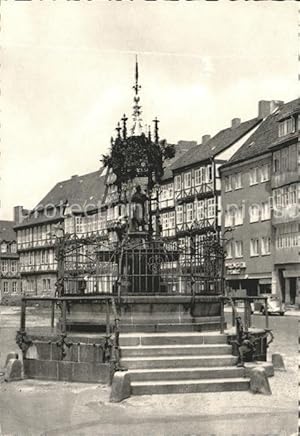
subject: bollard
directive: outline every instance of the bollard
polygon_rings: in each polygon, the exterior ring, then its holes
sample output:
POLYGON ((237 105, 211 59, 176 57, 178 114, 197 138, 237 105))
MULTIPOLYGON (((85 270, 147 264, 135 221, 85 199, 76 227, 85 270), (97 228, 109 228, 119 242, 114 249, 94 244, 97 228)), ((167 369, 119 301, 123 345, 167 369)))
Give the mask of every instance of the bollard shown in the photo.
POLYGON ((272 361, 274 368, 274 370, 279 371, 286 371, 286 370, 283 359, 282 355, 279 353, 275 353, 273 354, 272 355, 272 361))
POLYGON ((110 398, 110 402, 119 402, 131 396, 131 384, 130 377, 129 373, 121 371, 116 371, 118 372, 115 372, 113 377, 110 398))
POLYGON ((254 393, 258 393, 266 395, 270 395, 272 394, 268 378, 265 369, 260 367, 255 367, 257 368, 253 368, 250 372, 250 391, 254 393))

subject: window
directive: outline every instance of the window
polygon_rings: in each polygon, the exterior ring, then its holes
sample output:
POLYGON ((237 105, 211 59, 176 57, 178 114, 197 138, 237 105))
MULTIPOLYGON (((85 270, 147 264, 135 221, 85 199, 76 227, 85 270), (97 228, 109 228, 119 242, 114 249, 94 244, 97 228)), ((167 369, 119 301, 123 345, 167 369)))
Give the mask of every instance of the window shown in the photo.
POLYGON ((206 173, 206 167, 202 167, 200 168, 195 170, 195 185, 198 186, 206 182, 207 178, 209 175, 207 171, 206 173))
POLYGON ((183 222, 183 206, 178 206, 176 212, 177 225, 178 224, 182 224, 183 222))
POLYGON ((175 177, 175 191, 177 191, 181 190, 181 177, 182 176, 178 175, 176 176, 175 177))
POLYGON ((242 225, 243 223, 243 207, 238 207, 240 208, 235 209, 234 221, 234 225, 242 225))
POLYGON ((255 167, 251 169, 249 173, 249 179, 250 177, 249 183, 250 185, 254 185, 258 183, 258 169, 259 168, 255 167))
POLYGON ((289 167, 289 148, 287 147, 281 150, 281 167, 282 171, 288 171, 289 167))
MULTIPOLYGON (((75 217, 75 233, 82 233, 83 221, 82 217, 78 216, 80 217, 75 217)), ((109 209, 112 210, 113 213, 113 209, 109 209)))
POLYGON ((193 203, 190 203, 186 205, 186 218, 187 222, 192 222, 193 220, 193 203))
POLYGON ((14 281, 12 283, 12 292, 15 293, 17 292, 17 283, 18 282, 14 281))
POLYGON ((226 257, 227 259, 231 259, 232 257, 232 243, 233 242, 229 241, 226 246, 226 257))
POLYGON ((6 260, 2 260, 1 269, 2 272, 4 273, 8 272, 8 261, 6 260))
POLYGON ((175 212, 170 212, 169 215, 169 227, 170 229, 174 229, 175 227, 175 212))
POLYGON ((202 184, 201 169, 196 169, 195 172, 195 185, 197 186, 202 184))
POLYGON ((230 210, 226 210, 225 213, 225 221, 224 223, 225 227, 231 227, 233 225, 232 214, 230 210))
POLYGON ((207 218, 214 218, 215 214, 215 199, 213 198, 209 199, 208 198, 207 205, 207 218))
POLYGON ((200 221, 204 219, 205 218, 204 205, 204 200, 200 200, 199 202, 198 200, 197 207, 197 220, 200 221))
POLYGON ((242 188, 242 175, 241 173, 237 173, 233 176, 232 177, 232 188, 236 190, 242 188))
POLYGON ((251 239, 250 242, 250 256, 258 256, 259 254, 259 240, 257 239, 251 239))
POLYGON ((16 261, 12 261, 11 264, 11 272, 14 273, 15 273, 17 268, 17 264, 16 261))
POLYGON ((1 253, 6 253, 7 251, 7 244, 3 242, 2 244, 1 242, 1 253))
POLYGON ((276 189, 278 190, 274 190, 274 196, 275 208, 278 209, 282 206, 282 200, 281 193, 281 189, 276 189))
POLYGON ((296 205, 297 203, 297 185, 295 184, 289 186, 288 199, 288 204, 291 205, 296 205))
POLYGON ((16 253, 17 251, 17 245, 14 241, 11 245, 11 253, 16 253))
POLYGON ((228 192, 232 190, 231 176, 226 176, 225 179, 225 192, 228 192))
POLYGON ((293 118, 289 118, 279 123, 279 137, 282 137, 290 133, 293 133, 295 130, 295 119, 293 118))
POLYGON ((269 202, 264 202, 262 203, 261 212, 261 219, 262 221, 267 220, 269 220, 271 216, 270 210, 270 206, 269 202))
POLYGON ((50 279, 47 279, 47 289, 50 290, 51 283, 50 279))
POLYGON ((274 151, 273 158, 273 172, 275 173, 280 172, 281 165, 280 164, 280 151, 276 151, 275 153, 274 151))
POLYGON ((6 281, 4 281, 3 284, 3 291, 4 293, 8 293, 9 291, 9 283, 6 281))
POLYGON ((207 168, 207 182, 211 182, 213 178, 212 169, 212 165, 208 165, 207 168))
POLYGON ((260 178, 261 182, 265 182, 269 180, 270 180, 270 165, 268 164, 264 164, 260 169, 260 178))
POLYGON ((249 208, 249 222, 251 223, 258 222, 259 220, 259 205, 251 205, 249 208))
POLYGON ((240 258, 243 257, 243 242, 241 241, 235 241, 235 256, 236 258, 240 258))
POLYGON ((270 253, 270 246, 271 242, 270 237, 262 237, 261 240, 261 251, 262 255, 269 255, 270 253))
POLYGON ((190 188, 191 186, 191 172, 187 172, 189 173, 185 173, 184 176, 184 187, 186 188, 190 188))

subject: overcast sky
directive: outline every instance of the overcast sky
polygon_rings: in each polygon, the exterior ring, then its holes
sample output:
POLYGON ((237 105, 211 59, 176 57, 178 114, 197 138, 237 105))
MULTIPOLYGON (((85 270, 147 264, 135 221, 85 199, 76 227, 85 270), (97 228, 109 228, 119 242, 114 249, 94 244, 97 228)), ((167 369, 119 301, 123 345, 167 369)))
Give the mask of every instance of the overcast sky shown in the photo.
POLYGON ((238 117, 244 120, 256 117, 258 101, 262 99, 278 99, 286 101, 299 97, 297 19, 297 2, 231 2, 224 0, 215 3, 202 1, 150 2, 140 0, 128 1, 37 1, 31 2, 2 2, 1 58, 1 219, 11 219, 13 205, 33 208, 57 182, 76 174, 80 175, 99 169, 101 154, 107 152, 117 122, 125 111, 129 116, 132 111, 132 86, 134 82, 135 52, 139 56, 143 121, 149 124, 156 115, 160 120, 161 136, 171 142, 183 139, 200 141, 203 134, 213 134, 230 125, 231 118, 238 117))

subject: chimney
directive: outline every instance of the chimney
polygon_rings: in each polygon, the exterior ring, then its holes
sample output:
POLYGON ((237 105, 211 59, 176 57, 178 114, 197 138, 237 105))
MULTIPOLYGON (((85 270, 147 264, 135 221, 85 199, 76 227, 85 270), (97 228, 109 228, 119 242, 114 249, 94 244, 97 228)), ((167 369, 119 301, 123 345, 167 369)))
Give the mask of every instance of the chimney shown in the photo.
POLYGON ((208 135, 204 135, 202 136, 202 140, 201 144, 204 145, 211 139, 211 135, 206 134, 208 135))
POLYGON ((28 210, 24 209, 23 206, 15 206, 14 209, 14 220, 15 224, 21 224, 28 215, 28 210))
POLYGON ((258 117, 263 119, 270 115, 275 110, 285 103, 283 101, 275 100, 267 101, 269 100, 261 100, 259 101, 258 110, 258 117))
POLYGON ((238 127, 241 123, 241 119, 239 118, 234 118, 233 120, 232 118, 231 124, 231 128, 234 129, 238 127))
POLYGON ((78 175, 72 175, 71 178, 72 180, 78 178, 78 175))

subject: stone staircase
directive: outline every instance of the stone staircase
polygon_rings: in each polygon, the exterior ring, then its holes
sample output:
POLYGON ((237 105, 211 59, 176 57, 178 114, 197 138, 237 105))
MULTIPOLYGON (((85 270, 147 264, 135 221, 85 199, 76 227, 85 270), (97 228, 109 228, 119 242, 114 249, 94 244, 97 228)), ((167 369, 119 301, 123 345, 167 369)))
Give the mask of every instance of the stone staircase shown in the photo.
POLYGON ((234 391, 249 390, 249 380, 244 377, 244 368, 236 368, 237 357, 232 355, 232 347, 228 345, 226 335, 215 332, 200 333, 196 332, 171 332, 169 333, 138 333, 124 334, 120 335, 121 357, 121 365, 127 369, 130 375, 132 395, 182 393, 234 391))

